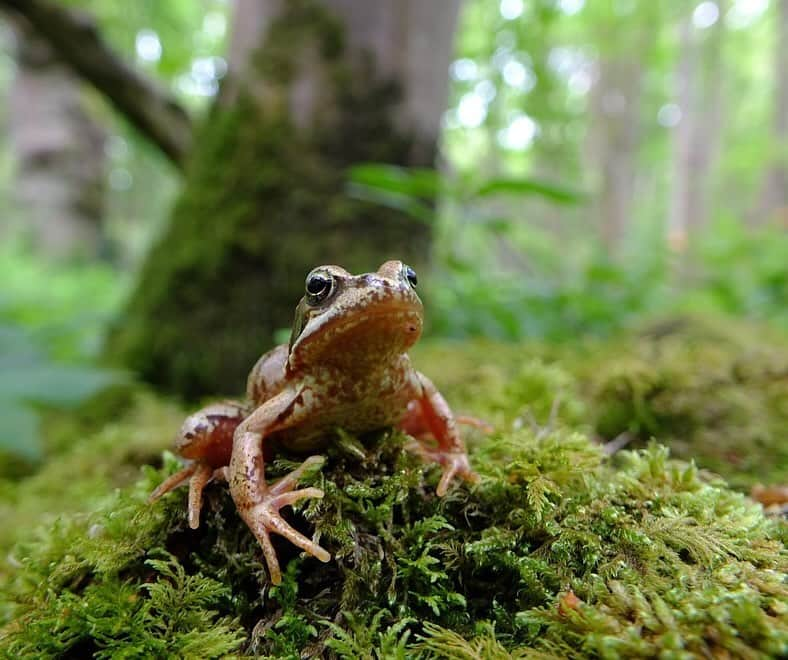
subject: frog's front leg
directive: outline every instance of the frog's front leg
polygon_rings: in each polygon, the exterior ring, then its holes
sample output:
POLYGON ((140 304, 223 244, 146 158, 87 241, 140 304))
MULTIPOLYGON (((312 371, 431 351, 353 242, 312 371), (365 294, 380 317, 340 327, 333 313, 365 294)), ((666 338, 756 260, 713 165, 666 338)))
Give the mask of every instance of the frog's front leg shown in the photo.
POLYGON ((325 562, 330 561, 330 553, 291 527, 281 516, 279 509, 307 497, 322 498, 324 494, 322 490, 312 487, 295 490, 296 482, 307 468, 322 460, 319 456, 310 457, 297 469, 269 487, 265 480, 263 452, 263 442, 267 436, 297 424, 314 413, 312 393, 303 387, 299 390, 287 389, 261 405, 236 429, 229 471, 230 490, 239 513, 259 542, 263 550, 272 583, 278 585, 281 581, 281 573, 276 554, 270 539, 271 532, 281 535, 308 553, 325 562))
POLYGON ((438 496, 442 496, 447 492, 449 484, 456 475, 472 483, 478 482, 479 476, 471 469, 463 440, 457 428, 457 421, 446 401, 431 381, 418 371, 416 375, 420 387, 418 396, 410 402, 406 416, 401 425, 406 432, 416 431, 415 435, 420 435, 422 430, 427 430, 438 443, 437 449, 427 446, 420 442, 413 447, 423 458, 437 462, 443 466, 443 473, 436 491, 438 496))
POLYGON ((189 480, 189 495, 188 499, 189 525, 193 530, 198 528, 202 502, 202 493, 205 486, 213 479, 225 477, 224 471, 230 459, 234 431, 242 421, 247 411, 245 404, 234 401, 227 401, 212 404, 190 415, 184 422, 176 438, 176 450, 183 458, 192 459, 191 463, 161 483, 153 492, 149 498, 149 502, 153 502, 172 490, 189 480))

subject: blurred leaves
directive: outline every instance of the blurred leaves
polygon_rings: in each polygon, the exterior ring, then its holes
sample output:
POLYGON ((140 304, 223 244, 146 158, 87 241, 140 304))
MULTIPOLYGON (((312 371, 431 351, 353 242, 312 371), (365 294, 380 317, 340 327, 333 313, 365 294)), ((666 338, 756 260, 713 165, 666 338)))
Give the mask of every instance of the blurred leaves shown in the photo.
MULTIPOLYGON (((476 183, 478 176, 474 171, 473 176, 460 176, 453 180, 430 168, 408 168, 384 164, 367 163, 349 168, 347 193, 354 198, 372 202, 401 211, 422 222, 431 223, 435 221, 434 203, 437 199, 448 197, 471 205, 476 200, 502 195, 542 198, 558 204, 577 204, 583 197, 582 193, 561 185, 523 177, 502 177, 490 179, 480 184, 476 183)), ((502 230, 508 221, 498 220, 495 229, 502 230)))
POLYGON ((36 410, 38 406, 64 407, 74 407, 108 386, 121 382, 127 377, 120 372, 84 365, 57 364, 47 355, 44 348, 33 341, 30 332, 19 326, 9 325, 0 325, 0 418, 4 419, 0 432, 0 452, 18 455, 33 462, 41 457, 38 416, 36 410))
POLYGON ((40 458, 42 449, 39 436, 39 409, 43 407, 72 408, 108 386, 125 381, 129 377, 121 372, 92 366, 91 359, 99 344, 101 329, 119 294, 118 282, 100 267, 47 267, 12 245, 0 253, 0 272, 5 286, 0 301, 0 418, 4 419, 0 431, 0 455, 17 456, 32 462, 40 458), (94 312, 86 315, 83 310, 87 296, 94 312))
POLYGON ((478 188, 475 192, 475 196, 480 197, 502 194, 525 196, 532 195, 543 197, 553 202, 563 204, 575 204, 583 200, 583 194, 572 189, 554 184, 526 178, 498 178, 490 180, 478 188))

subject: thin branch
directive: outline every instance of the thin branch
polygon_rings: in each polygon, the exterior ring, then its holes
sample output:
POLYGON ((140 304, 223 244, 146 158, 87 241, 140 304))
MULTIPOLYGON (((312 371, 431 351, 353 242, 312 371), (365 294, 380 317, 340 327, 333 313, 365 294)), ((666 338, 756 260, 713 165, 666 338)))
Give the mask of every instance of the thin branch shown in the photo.
POLYGON ((190 117, 177 101, 155 81, 146 77, 123 60, 103 39, 93 19, 84 12, 61 7, 47 0, 0 0, 0 6, 25 20, 46 39, 56 53, 81 77, 88 81, 103 95, 147 138, 181 169, 191 148, 193 131, 190 117))

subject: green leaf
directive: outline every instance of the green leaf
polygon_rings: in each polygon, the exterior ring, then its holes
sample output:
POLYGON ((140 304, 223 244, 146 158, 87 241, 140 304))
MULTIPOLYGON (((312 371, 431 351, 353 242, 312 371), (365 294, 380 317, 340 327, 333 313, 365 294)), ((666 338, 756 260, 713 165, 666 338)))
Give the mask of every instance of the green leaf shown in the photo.
POLYGON ((436 170, 427 168, 405 168, 391 165, 368 163, 352 167, 349 171, 349 182, 369 188, 404 195, 432 199, 438 195, 442 188, 442 177, 436 170))
POLYGON ((124 381, 128 378, 123 372, 107 370, 84 366, 74 366, 18 360, 13 356, 0 356, 0 401, 22 400, 42 404, 67 407, 76 405, 108 386, 124 381))
POLYGON ((6 451, 13 455, 35 461, 41 457, 41 448, 38 438, 38 416, 34 411, 18 402, 0 400, 0 417, 3 421, 0 431, 0 451, 6 451))
POLYGON ((419 221, 429 224, 433 223, 434 213, 430 206, 416 199, 404 194, 391 192, 377 189, 354 183, 349 183, 346 189, 347 194, 354 199, 372 202, 404 213, 419 221))
POLYGON ((528 178, 510 178, 504 177, 490 180, 480 186, 475 192, 475 197, 485 197, 502 194, 506 194, 526 196, 540 196, 562 204, 577 204, 585 197, 584 193, 560 185, 528 178))

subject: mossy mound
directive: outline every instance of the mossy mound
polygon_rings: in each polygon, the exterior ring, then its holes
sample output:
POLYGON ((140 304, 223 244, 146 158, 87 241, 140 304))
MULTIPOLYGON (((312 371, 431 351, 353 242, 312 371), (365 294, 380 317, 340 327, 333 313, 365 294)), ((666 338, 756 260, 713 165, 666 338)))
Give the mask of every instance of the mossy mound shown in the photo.
POLYGON ((771 485, 788 483, 788 337, 768 327, 729 319, 708 319, 685 317, 656 322, 610 340, 583 340, 566 345, 473 343, 427 343, 417 348, 414 357, 458 410, 470 410, 489 419, 499 428, 516 423, 543 423, 553 413, 566 424, 583 431, 602 443, 617 439, 626 440, 629 448, 643 448, 654 438, 670 447, 671 454, 722 475, 733 487, 748 491, 756 482, 771 485))
POLYGON ((765 327, 726 320, 714 322, 698 319, 676 319, 651 325, 635 335, 598 348, 591 359, 583 361, 574 371, 584 390, 592 412, 594 428, 602 439, 611 439, 624 432, 643 444, 654 437, 670 446, 672 454, 685 459, 696 459, 701 466, 718 472, 735 487, 748 488, 755 483, 779 484, 788 482, 788 340, 765 327))
MULTIPOLYGON (((669 461, 667 450, 657 445, 607 458, 597 445, 561 421, 584 410, 567 388, 565 402, 542 406, 552 426, 539 419, 471 441, 471 460, 483 478, 479 486, 456 485, 444 499, 434 496, 438 473, 403 450, 405 436, 381 432, 362 439, 344 437, 328 451, 326 464, 303 480, 326 490, 325 499, 307 503, 290 516, 295 526, 315 535, 334 557, 327 565, 301 555, 285 541, 276 545, 286 576, 278 588, 269 584, 258 545, 240 520, 224 485, 210 485, 200 530, 187 529, 183 490, 149 507, 146 494, 177 465, 170 459, 163 470, 148 468, 144 479, 94 502, 92 514, 70 514, 15 547, 4 570, 0 654, 43 657, 215 657, 230 653, 283 657, 318 655, 333 657, 640 657, 776 657, 788 653, 788 559, 778 523, 763 516, 761 507, 701 473, 691 464, 669 461)), ((557 367, 534 364, 484 405, 508 418, 522 419, 523 393, 535 383, 568 383, 557 367)), ((271 467, 271 477, 292 470, 294 457, 280 457, 271 467)), ((121 420, 115 432, 133 437, 139 426, 121 420)), ((102 431, 84 445, 101 444, 102 431)))
MULTIPOLYGON (((112 495, 115 488, 129 485, 139 479, 141 464, 161 465, 161 450, 168 445, 184 417, 184 411, 177 405, 157 399, 149 393, 137 393, 132 406, 122 414, 112 408, 119 418, 97 426, 96 420, 85 420, 84 416, 52 417, 47 421, 48 435, 46 440, 47 462, 34 474, 24 479, 0 478, 0 552, 5 551, 31 527, 52 524, 58 515, 92 510, 97 503, 112 495)), ((5 567, 0 562, 0 578, 5 567)))

